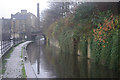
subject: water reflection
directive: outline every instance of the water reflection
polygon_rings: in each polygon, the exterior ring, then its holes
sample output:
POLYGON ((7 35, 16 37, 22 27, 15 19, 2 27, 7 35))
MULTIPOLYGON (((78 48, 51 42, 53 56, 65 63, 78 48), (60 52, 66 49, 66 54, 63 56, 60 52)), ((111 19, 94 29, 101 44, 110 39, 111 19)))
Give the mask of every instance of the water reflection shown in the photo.
POLYGON ((54 77, 61 78, 115 78, 119 77, 119 74, 116 72, 110 70, 102 66, 98 65, 97 65, 93 63, 89 60, 85 58, 83 58, 79 56, 77 56, 77 57, 73 55, 68 53, 68 50, 67 53, 65 53, 61 52, 58 48, 55 47, 50 45, 51 46, 46 46, 44 45, 40 46, 36 44, 38 43, 31 43, 27 48, 28 55, 33 68, 38 78, 56 78, 54 77), (36 73, 40 72, 40 74, 38 74, 36 73))
POLYGON ((28 58, 29 56, 30 61, 35 72, 37 77, 40 78, 55 78, 56 77, 55 72, 55 71, 52 66, 52 65, 47 62, 44 54, 43 53, 42 47, 40 46, 36 43, 32 43, 28 45, 30 46, 27 47, 28 58))

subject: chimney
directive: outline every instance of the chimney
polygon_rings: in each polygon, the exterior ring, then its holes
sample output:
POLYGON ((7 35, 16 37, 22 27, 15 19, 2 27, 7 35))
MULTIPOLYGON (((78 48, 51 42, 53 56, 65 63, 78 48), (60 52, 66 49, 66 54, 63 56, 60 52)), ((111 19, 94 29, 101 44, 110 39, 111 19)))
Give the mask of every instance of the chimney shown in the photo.
POLYGON ((22 15, 23 14, 27 14, 27 10, 21 10, 22 15))
POLYGON ((39 3, 37 3, 37 23, 38 29, 40 26, 40 19, 39 8, 39 3))
POLYGON ((39 3, 37 3, 37 17, 39 18, 40 17, 39 14, 39 3))

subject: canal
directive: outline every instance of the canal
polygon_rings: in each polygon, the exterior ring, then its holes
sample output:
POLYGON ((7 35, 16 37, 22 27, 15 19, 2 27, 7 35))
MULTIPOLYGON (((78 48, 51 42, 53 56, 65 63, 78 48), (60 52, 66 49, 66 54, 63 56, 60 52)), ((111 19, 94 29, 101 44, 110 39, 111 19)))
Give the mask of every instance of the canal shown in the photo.
POLYGON ((37 76, 37 78, 118 78, 119 76, 118 72, 113 71, 108 69, 107 68, 100 65, 97 65, 91 62, 90 60, 79 56, 75 57, 71 54, 67 53, 69 52, 67 50, 66 53, 61 52, 59 48, 56 47, 51 45, 47 46, 43 44, 42 45, 38 45, 38 43, 34 42, 33 42, 29 44, 27 48, 27 51, 30 62, 34 71, 37 76))

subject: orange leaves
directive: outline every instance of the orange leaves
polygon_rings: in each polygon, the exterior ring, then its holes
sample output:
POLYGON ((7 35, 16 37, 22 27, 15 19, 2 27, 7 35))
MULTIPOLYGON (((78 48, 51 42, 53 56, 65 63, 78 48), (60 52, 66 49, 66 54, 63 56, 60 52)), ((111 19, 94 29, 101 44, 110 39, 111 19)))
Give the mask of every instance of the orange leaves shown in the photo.
POLYGON ((98 26, 100 26, 101 28, 101 26, 100 22, 98 26))
MULTIPOLYGON (((105 43, 103 44, 107 43, 106 39, 108 35, 111 35, 111 31, 113 30, 115 26, 114 22, 116 22, 116 24, 118 20, 112 17, 115 17, 112 15, 111 14, 110 18, 107 19, 107 18, 104 19, 104 23, 102 24, 100 24, 99 22, 98 27, 97 29, 93 29, 93 32, 94 40, 99 42, 100 43, 105 43)), ((105 47, 104 45, 103 47, 105 47)))
POLYGON ((100 30, 99 35, 101 35, 102 34, 100 30))
POLYGON ((109 30, 107 29, 109 28, 105 28, 105 31, 109 30))
POLYGON ((94 34, 95 33, 95 29, 93 29, 94 34))
POLYGON ((102 29, 102 27, 99 28, 102 29))
POLYGON ((101 46, 104 47, 105 47, 105 45, 101 46))
POLYGON ((107 20, 106 18, 104 21, 105 23, 109 21, 107 20))
POLYGON ((103 40, 103 43, 105 43, 105 40, 103 40))

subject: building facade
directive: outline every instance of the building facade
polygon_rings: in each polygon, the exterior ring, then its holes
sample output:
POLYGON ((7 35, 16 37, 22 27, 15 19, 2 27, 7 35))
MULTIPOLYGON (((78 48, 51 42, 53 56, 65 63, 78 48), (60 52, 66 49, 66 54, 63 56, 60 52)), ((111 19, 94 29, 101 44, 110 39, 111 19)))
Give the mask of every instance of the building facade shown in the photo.
POLYGON ((1 42, 3 40, 9 40, 11 36, 11 25, 12 27, 11 23, 11 19, 7 19, 4 18, 0 19, 0 38, 1 42))
POLYGON ((24 38, 31 39, 32 33, 33 31, 34 33, 37 29, 36 25, 37 26, 36 24, 37 20, 37 19, 35 15, 29 12, 26 11, 28 10, 20 10, 22 11, 15 14, 11 14, 12 25, 11 29, 12 33, 12 37, 16 36, 15 37, 15 38, 19 38, 26 39, 24 38))

